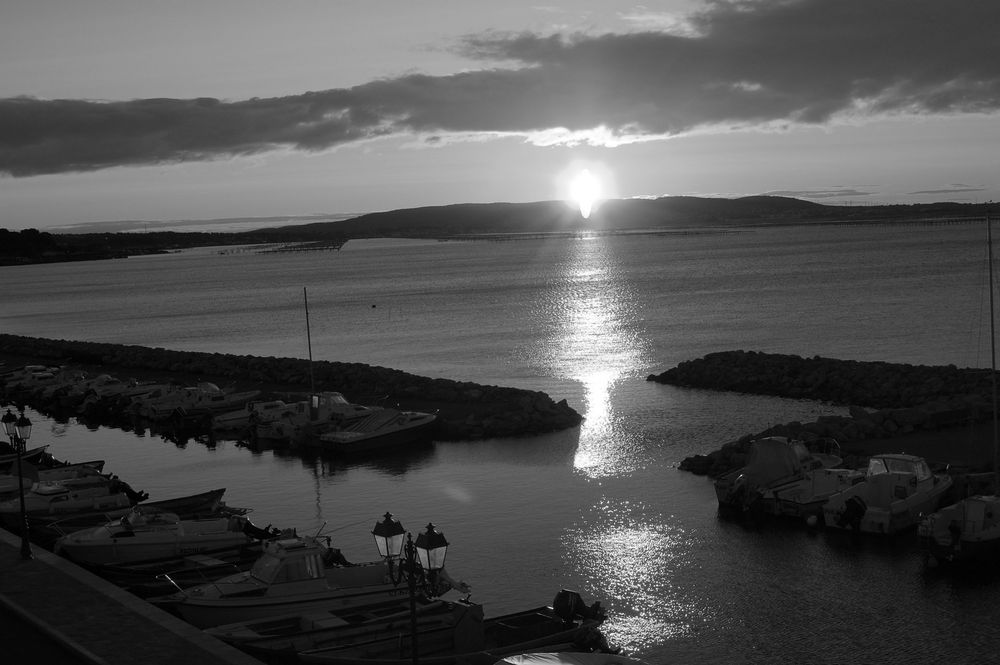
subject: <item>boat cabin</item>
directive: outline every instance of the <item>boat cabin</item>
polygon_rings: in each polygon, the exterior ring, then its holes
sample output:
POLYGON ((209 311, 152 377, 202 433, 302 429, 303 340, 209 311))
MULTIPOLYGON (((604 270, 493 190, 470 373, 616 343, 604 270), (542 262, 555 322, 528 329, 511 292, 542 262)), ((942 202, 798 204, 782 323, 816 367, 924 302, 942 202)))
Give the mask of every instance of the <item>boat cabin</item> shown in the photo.
POLYGON ((299 538, 272 541, 265 545, 264 552, 251 568, 250 575, 267 584, 310 581, 325 578, 323 555, 326 550, 314 542, 309 542, 299 538))
POLYGON ((924 491, 926 487, 935 483, 935 478, 929 466, 923 458, 902 454, 883 454, 871 458, 866 472, 866 481, 869 487, 868 496, 870 501, 875 501, 877 505, 888 505, 892 502, 905 500, 924 491))

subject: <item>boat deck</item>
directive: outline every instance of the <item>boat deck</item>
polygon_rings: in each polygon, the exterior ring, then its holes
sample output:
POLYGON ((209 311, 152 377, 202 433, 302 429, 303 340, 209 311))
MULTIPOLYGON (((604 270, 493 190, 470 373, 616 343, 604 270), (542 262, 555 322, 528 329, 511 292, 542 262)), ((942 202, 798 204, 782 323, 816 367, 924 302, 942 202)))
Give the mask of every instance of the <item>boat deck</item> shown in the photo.
POLYGON ((196 663, 200 665, 261 665, 259 661, 227 645, 68 561, 36 546, 31 561, 20 557, 20 538, 0 528, 0 633, 11 664, 44 662, 50 665, 136 665, 175 665, 179 663, 196 663), (34 646, 39 638, 46 644, 34 646), (50 656, 39 660, 39 653, 50 656))

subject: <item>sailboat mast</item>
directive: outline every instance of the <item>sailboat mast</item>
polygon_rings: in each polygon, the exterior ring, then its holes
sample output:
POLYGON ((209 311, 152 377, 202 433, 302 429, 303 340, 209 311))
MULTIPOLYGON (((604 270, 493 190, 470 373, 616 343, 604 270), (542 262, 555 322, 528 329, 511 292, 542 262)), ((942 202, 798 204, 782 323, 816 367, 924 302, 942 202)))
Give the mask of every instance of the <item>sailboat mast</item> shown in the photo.
POLYGON ((993 416, 993 448, 994 482, 994 493, 1000 492, 1000 460, 998 460, 998 426, 997 399, 996 354, 996 345, 994 303, 993 257, 992 246, 991 218, 988 214, 986 218, 989 271, 990 335, 991 347, 992 410, 993 416))
POLYGON ((315 392, 312 358, 311 343, 311 337, 309 321, 309 316, 307 290, 304 286, 303 290, 307 335, 308 355, 309 363, 310 393, 314 394, 315 392))

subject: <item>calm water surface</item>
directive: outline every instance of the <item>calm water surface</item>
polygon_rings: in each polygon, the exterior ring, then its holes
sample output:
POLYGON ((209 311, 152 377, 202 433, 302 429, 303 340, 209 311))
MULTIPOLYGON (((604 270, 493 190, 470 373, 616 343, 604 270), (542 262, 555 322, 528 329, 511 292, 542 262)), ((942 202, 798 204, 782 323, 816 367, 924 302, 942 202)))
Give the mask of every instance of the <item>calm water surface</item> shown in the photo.
POLYGON ((178 440, 146 430, 140 433, 59 423, 36 413, 32 445, 47 443, 57 456, 75 460, 105 458, 109 469, 156 499, 226 486, 230 505, 252 506, 254 522, 329 532, 351 560, 375 558, 370 527, 388 510, 415 532, 432 520, 449 538, 448 570, 474 587, 474 596, 492 615, 550 601, 559 588, 573 588, 610 609, 607 633, 627 651, 656 663, 707 663, 984 662, 1000 648, 991 620, 1000 597, 1000 580, 951 578, 925 569, 913 538, 856 542, 794 528, 749 529, 718 519, 711 482, 675 469, 681 459, 774 424, 844 411, 831 405, 670 388, 645 381, 646 376, 714 351, 738 349, 867 360, 988 367, 984 229, 971 225, 948 226, 779 228, 719 234, 622 236, 584 240, 475 243, 352 241, 340 252, 259 255, 202 249, 164 256, 3 269, 2 330, 7 333, 231 353, 308 357, 301 290, 308 288, 313 358, 381 365, 424 375, 541 390, 567 401, 587 418, 579 429, 531 439, 436 443, 421 451, 352 464, 277 450, 253 451, 233 441, 178 440))

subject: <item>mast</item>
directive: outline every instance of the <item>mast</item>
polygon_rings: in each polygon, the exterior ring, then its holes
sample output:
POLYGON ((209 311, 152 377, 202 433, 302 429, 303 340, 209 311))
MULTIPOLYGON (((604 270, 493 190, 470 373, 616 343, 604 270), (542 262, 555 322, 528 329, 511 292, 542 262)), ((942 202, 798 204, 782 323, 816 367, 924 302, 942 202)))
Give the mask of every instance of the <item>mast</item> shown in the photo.
POLYGON ((986 218, 989 272, 990 333, 991 341, 991 368, 992 390, 993 436, 994 493, 1000 492, 1000 463, 998 463, 998 425, 997 402, 996 353, 995 319, 994 310, 994 292, 991 218, 988 213, 986 218))
POLYGON ((310 393, 315 394, 311 346, 311 336, 309 322, 309 316, 307 290, 304 286, 303 291, 305 310, 305 314, 307 334, 308 355, 309 363, 310 393))

